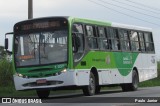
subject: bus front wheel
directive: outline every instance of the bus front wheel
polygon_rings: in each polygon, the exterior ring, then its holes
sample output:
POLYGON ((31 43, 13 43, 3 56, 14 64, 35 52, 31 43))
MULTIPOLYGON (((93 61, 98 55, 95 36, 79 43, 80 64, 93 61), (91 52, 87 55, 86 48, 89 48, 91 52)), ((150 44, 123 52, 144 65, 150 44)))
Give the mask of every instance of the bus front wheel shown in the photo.
POLYGON ((50 90, 36 90, 38 97, 42 99, 47 98, 48 98, 49 94, 50 94, 50 90))
POLYGON ((95 94, 96 86, 95 77, 93 73, 91 72, 90 72, 89 85, 84 87, 83 88, 83 92, 85 96, 91 96, 95 94))

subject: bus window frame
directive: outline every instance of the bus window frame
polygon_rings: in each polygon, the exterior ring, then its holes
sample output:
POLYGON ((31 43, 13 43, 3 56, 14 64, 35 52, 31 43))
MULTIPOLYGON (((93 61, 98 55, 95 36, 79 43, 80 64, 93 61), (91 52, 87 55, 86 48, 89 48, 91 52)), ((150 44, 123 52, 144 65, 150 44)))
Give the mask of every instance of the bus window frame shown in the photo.
POLYGON ((144 40, 146 53, 150 53, 148 54, 152 53, 155 53, 155 46, 153 37, 153 33, 151 32, 144 31, 143 34, 144 36, 144 40), (146 43, 150 43, 153 44, 153 51, 147 51, 146 47, 146 43), (145 38, 145 34, 144 33, 149 33, 151 37, 152 41, 153 42, 146 42, 145 38))
MULTIPOLYGON (((51 28, 43 29, 39 29, 33 30, 33 29, 26 31, 17 31, 14 29, 20 25, 27 24, 25 23, 30 23, 36 21, 34 22, 38 22, 42 21, 42 22, 46 20, 47 21, 48 19, 51 20, 53 19, 48 18, 44 19, 46 18, 43 19, 37 20, 29 20, 15 24, 14 27, 13 44, 12 42, 13 46, 14 49, 15 47, 15 40, 16 36, 19 36, 21 34, 28 34, 38 32, 53 31, 51 30, 55 29, 55 30, 59 28, 51 28)), ((69 60, 69 34, 70 28, 69 24, 70 24, 68 20, 65 18, 60 19, 62 18, 59 19, 62 20, 62 19, 66 21, 67 21, 67 25, 66 25, 68 33, 67 36, 67 61, 63 62, 52 63, 46 64, 31 65, 23 66, 17 66, 16 63, 16 58, 15 60, 16 56, 15 53, 16 55, 15 49, 13 53, 14 53, 14 57, 13 55, 14 59, 14 64, 15 68, 21 68, 32 67, 47 66, 61 64, 68 64, 66 65, 68 68, 69 60)), ((66 27, 62 27, 60 28, 64 28, 66 27)))
MULTIPOLYGON (((107 40, 107 44, 109 44, 108 41, 107 35, 107 31, 106 26, 99 26, 101 25, 97 26, 96 30, 97 28, 97 37, 98 35, 97 40, 98 40, 103 38, 107 40), (103 28, 104 34, 105 36, 104 37, 100 37, 100 31, 99 33, 100 29, 98 28, 103 28)), ((106 48, 101 49, 99 43, 98 41, 98 49, 101 51, 110 51, 109 45, 108 48, 104 49, 106 48)))
MULTIPOLYGON (((82 36, 83 40, 83 53, 81 57, 79 57, 81 58, 77 60, 79 61, 75 61, 74 57, 73 60, 73 62, 76 63, 80 61, 84 55, 85 54, 85 50, 86 46, 85 47, 86 43, 85 34, 84 24, 79 22, 73 22, 71 25, 71 34, 72 42, 73 42, 73 38, 72 33, 77 33, 72 31, 73 27, 74 24, 78 24, 82 26, 83 33, 78 33, 84 35, 82 36)), ((73 47, 73 43, 72 44, 72 49, 73 47)), ((73 53, 73 50, 72 51, 73 53)))
MULTIPOLYGON (((109 38, 110 34, 110 29, 116 30, 116 34, 117 34, 119 38, 118 29, 120 28, 116 27, 110 27, 110 26, 106 28, 107 30, 107 38, 109 43, 109 40, 115 40, 114 38, 109 38)), ((120 49, 119 50, 115 50, 111 48, 108 48, 111 50, 109 51, 120 52, 122 51, 121 47, 121 43, 120 45, 120 49)), ((120 43, 120 39, 116 39, 119 40, 119 44, 120 43)), ((111 42, 111 47, 112 45, 112 41, 111 42)))
POLYGON ((131 52, 136 53, 140 53, 141 52, 140 47, 140 41, 139 37, 138 30, 129 29, 128 31, 129 35, 129 37, 131 46, 131 52), (130 39, 131 30, 132 31, 133 31, 137 33, 138 41, 134 41, 130 39), (132 43, 131 42, 135 42, 138 43, 139 47, 139 50, 137 51, 132 50, 132 43))
POLYGON ((146 53, 146 45, 144 36, 144 32, 142 31, 138 31, 139 43, 141 52, 144 53, 146 53), (143 42, 144 44, 144 51, 142 51, 141 43, 143 42), (140 33, 142 33, 142 35, 143 41, 140 40, 140 33))
POLYGON ((91 38, 96 40, 96 48, 91 48, 88 43, 86 44, 88 49, 91 50, 95 50, 93 51, 99 50, 99 49, 97 41, 97 37, 98 37, 96 29, 96 25, 89 24, 85 24, 84 26, 85 30, 85 37, 87 42, 88 42, 88 38, 91 38), (88 26, 92 27, 93 31, 93 36, 91 37, 88 36, 87 27, 88 26))
POLYGON ((121 50, 123 52, 132 52, 131 47, 131 43, 129 35, 129 30, 124 28, 118 28, 119 40, 120 40, 121 50), (123 50, 122 47, 122 42, 124 41, 129 43, 129 50, 123 50), (122 39, 121 40, 120 35, 120 29, 122 31, 126 31, 127 35, 127 38, 129 39, 125 40, 124 38, 124 34, 122 39))
POLYGON ((126 28, 117 27, 107 26, 99 25, 95 24, 79 23, 80 24, 81 24, 84 29, 83 28, 84 32, 84 37, 85 41, 84 44, 85 42, 84 46, 89 50, 100 51, 106 51, 121 52, 126 52, 141 53, 155 53, 155 49, 153 36, 152 32, 139 30, 132 29, 126 28), (104 30, 107 41, 108 45, 109 44, 109 40, 113 39, 112 40, 114 39, 110 38, 109 37, 110 32, 109 30, 111 29, 116 30, 117 35, 118 33, 119 40, 118 38, 120 45, 120 50, 114 50, 110 48, 106 49, 100 49, 98 42, 99 36, 99 29, 97 28, 102 27, 104 30), (141 48, 141 44, 140 44, 141 42, 139 36, 139 32, 143 33, 143 38, 144 36, 144 33, 150 33, 152 37, 152 42, 148 42, 148 43, 152 43, 154 48, 153 47, 153 51, 146 51, 146 42, 144 37, 144 40, 145 51, 142 51, 141 48), (131 50, 122 50, 121 44, 121 40, 119 36, 119 30, 126 30, 128 35, 128 40, 127 40, 129 43, 129 49, 131 50), (93 28, 94 36, 95 37, 91 37, 96 39, 96 42, 97 48, 95 49, 90 48, 87 42, 88 40, 88 35, 86 26, 90 26, 93 28), (139 48, 141 50, 135 51, 133 51, 132 48, 130 36, 129 33, 132 31, 137 32, 138 40, 139 41, 134 41, 132 42, 137 42, 139 46, 139 48))

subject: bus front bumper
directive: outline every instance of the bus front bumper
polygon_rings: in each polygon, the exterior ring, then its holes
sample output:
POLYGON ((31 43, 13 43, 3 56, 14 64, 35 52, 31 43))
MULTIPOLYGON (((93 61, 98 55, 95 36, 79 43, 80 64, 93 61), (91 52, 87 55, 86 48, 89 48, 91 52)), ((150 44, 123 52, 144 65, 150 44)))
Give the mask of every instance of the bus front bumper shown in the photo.
POLYGON ((27 78, 19 77, 19 76, 15 74, 14 76, 13 74, 14 82, 16 90, 22 90, 39 89, 48 89, 60 87, 73 86, 84 86, 89 84, 89 73, 87 72, 88 73, 81 71, 68 71, 65 73, 61 73, 60 75, 47 77, 39 78, 27 78), (81 79, 83 74, 83 80, 81 79))

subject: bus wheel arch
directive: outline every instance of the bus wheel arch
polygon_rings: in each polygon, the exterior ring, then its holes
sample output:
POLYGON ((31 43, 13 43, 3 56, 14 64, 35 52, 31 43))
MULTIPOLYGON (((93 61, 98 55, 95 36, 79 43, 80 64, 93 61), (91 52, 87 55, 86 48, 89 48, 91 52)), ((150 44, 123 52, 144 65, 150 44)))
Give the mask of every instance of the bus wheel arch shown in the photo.
POLYGON ((90 71, 89 78, 89 85, 83 87, 83 92, 85 96, 91 96, 99 92, 100 91, 99 82, 99 78, 97 69, 94 67, 92 67, 90 71))
POLYGON ((136 91, 138 89, 139 79, 139 75, 138 70, 135 66, 132 70, 132 82, 130 83, 125 84, 121 84, 122 89, 124 92, 129 91, 136 91))

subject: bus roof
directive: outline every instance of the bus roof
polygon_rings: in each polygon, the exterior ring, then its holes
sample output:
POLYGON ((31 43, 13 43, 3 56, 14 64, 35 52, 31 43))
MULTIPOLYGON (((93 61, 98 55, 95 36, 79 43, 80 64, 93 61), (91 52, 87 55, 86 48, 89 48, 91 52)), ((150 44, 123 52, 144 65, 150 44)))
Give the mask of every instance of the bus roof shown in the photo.
POLYGON ((126 28, 127 29, 140 30, 150 32, 152 32, 152 28, 144 27, 131 25, 124 24, 116 23, 112 23, 112 26, 115 27, 126 28))
POLYGON ((86 19, 73 17, 68 17, 71 19, 72 19, 77 22, 81 22, 91 24, 101 25, 105 25, 115 27, 129 29, 137 30, 149 32, 152 32, 152 28, 144 27, 139 26, 131 25, 124 24, 111 22, 99 21, 94 20, 90 19, 86 19))
POLYGON ((91 24, 92 26, 92 24, 106 26, 111 26, 111 22, 106 22, 100 21, 89 19, 79 18, 73 17, 69 17, 69 20, 73 20, 75 22, 81 22, 87 24, 91 24))
MULTIPOLYGON (((92 24, 106 26, 116 27, 121 28, 130 29, 144 31, 148 32, 152 32, 152 29, 150 28, 138 26, 123 24, 117 23, 104 21, 100 21, 89 19, 82 18, 78 18, 70 16, 55 16, 51 17, 44 17, 31 19, 31 22, 33 20, 50 19, 53 18, 65 18, 71 21, 78 22, 80 22, 88 24, 92 24)), ((19 22, 16 24, 23 22, 30 21, 30 20, 27 20, 19 22)))

